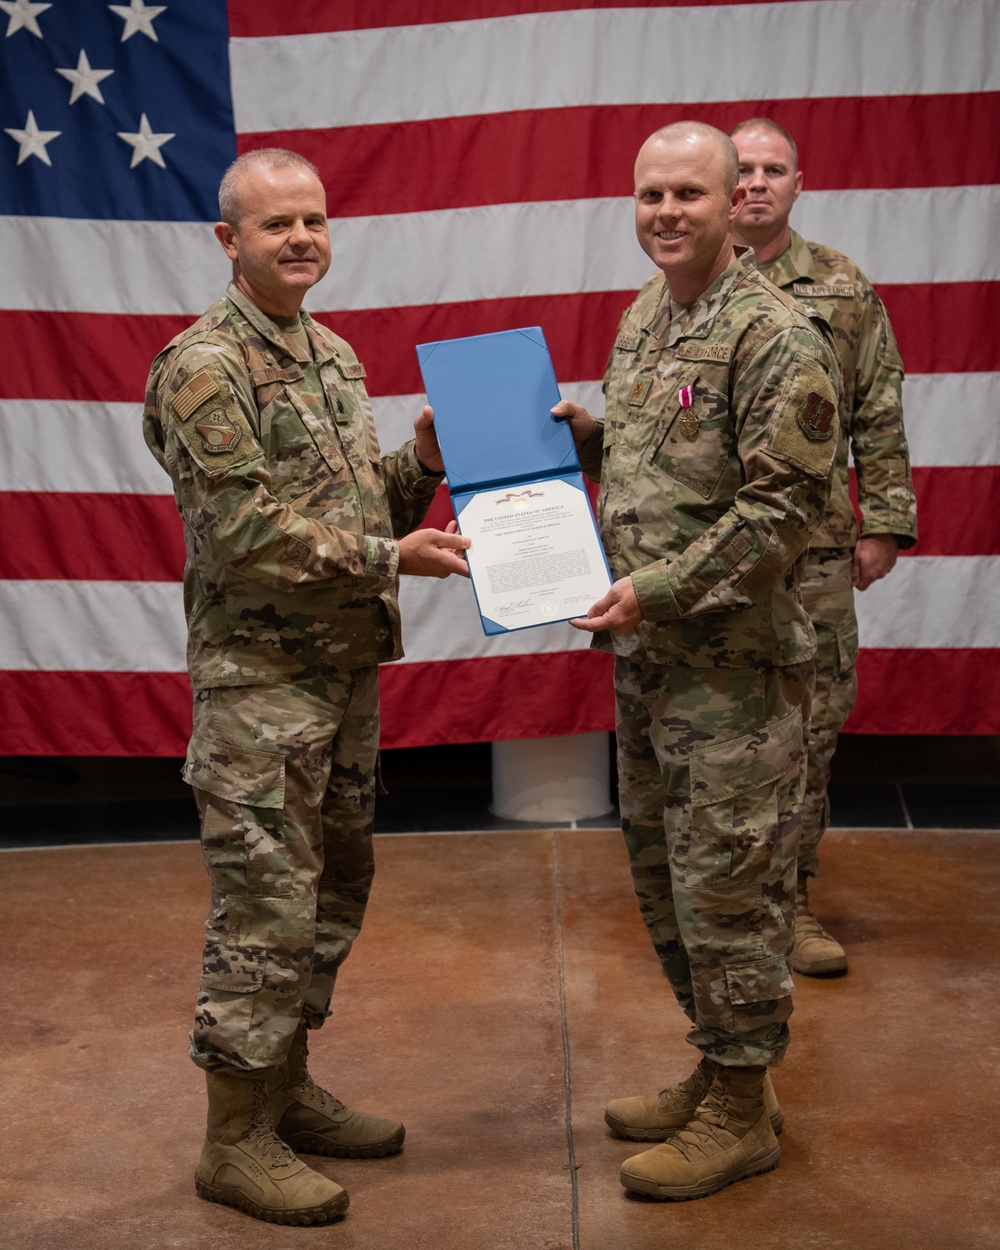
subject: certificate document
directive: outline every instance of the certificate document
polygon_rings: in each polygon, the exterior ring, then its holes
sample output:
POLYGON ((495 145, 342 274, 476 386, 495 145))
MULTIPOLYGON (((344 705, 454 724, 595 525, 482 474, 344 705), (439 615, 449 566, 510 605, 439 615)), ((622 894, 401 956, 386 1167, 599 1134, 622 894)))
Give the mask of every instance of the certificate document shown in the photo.
POLYGON ((460 531, 473 539, 467 558, 484 631, 488 635, 581 617, 608 590, 611 580, 568 423, 555 420, 549 411, 561 398, 543 332, 538 326, 417 345, 417 353, 445 465, 447 480, 460 531))
POLYGON ((560 477, 479 492, 465 499, 459 518, 460 531, 473 540, 467 555, 481 617, 506 631, 586 615, 588 608, 605 594, 611 582, 585 489, 560 477))

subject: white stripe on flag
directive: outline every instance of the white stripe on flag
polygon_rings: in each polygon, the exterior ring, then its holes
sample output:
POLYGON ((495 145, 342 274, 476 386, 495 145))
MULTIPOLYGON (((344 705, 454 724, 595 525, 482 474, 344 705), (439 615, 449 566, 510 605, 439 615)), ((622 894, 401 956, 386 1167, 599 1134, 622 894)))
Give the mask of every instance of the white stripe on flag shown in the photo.
MULTIPOLYGON (((185 629, 180 588, 176 582, 0 581, 0 613, 7 624, 0 637, 0 670, 183 671, 185 629)), ((901 560, 889 578, 857 596, 862 646, 881 648, 991 648, 1000 645, 1000 557, 927 557, 901 560)), ((482 634, 471 588, 464 580, 404 579, 401 595, 407 660, 449 660, 544 651, 558 652, 587 646, 590 638, 563 624, 488 639, 482 634)))
MULTIPOLYGON (((330 273, 309 295, 308 307, 320 310, 348 310, 488 299, 525 295, 637 289, 653 270, 634 238, 632 198, 548 201, 335 220, 331 225, 333 257, 330 273)), ((207 223, 161 223, 0 217, 0 306, 13 309, 197 316, 224 292, 229 266, 207 223), (153 259, 166 257, 171 263, 150 267, 153 259)), ((797 224, 803 234, 844 250, 878 283, 1000 281, 1000 249, 995 248, 993 223, 1000 218, 1000 186, 804 192, 797 224)))
POLYGON ((887 578, 855 596, 862 648, 996 648, 1000 643, 1000 557, 948 557, 917 557, 900 560, 887 578))
POLYGON ((531 14, 490 19, 278 37, 234 39, 231 44, 231 78, 237 129, 245 133, 358 125, 532 109, 639 103, 701 103, 721 100, 898 95, 992 90, 1000 86, 996 5, 986 0, 854 0, 815 3, 595 9, 531 14), (282 83, 281 91, 261 90, 264 83, 282 83))
POLYGON ((0 613, 6 625, 0 636, 0 670, 171 672, 184 670, 186 629, 180 585, 172 582, 144 582, 21 580, 0 582, 0 613))
MULTIPOLYGON (((0 490, 10 491, 123 493, 171 495, 171 481, 154 460, 143 441, 140 404, 49 400, 0 400, 0 490), (114 457, 106 454, 114 446, 114 457)), ((905 421, 913 464, 920 466, 987 466, 1000 464, 1000 426, 995 415, 1000 409, 1000 373, 916 375, 907 379, 904 388, 905 421)), ((374 398, 373 407, 382 450, 387 453, 413 437, 413 420, 426 400, 422 393, 374 398)), ((595 416, 603 416, 604 400, 600 381, 560 383, 562 397, 581 403, 595 416)))

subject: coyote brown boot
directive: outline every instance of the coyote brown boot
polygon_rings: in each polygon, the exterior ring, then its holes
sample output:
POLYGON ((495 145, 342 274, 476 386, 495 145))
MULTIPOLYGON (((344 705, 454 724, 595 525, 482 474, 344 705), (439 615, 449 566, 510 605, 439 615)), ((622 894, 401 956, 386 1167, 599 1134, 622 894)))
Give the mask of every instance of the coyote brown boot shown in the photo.
MULTIPOLYGON (((635 1141, 665 1141, 688 1124, 693 1117, 709 1086, 717 1069, 717 1064, 704 1056, 693 1073, 686 1080, 662 1090, 657 1094, 633 1096, 612 1100, 605 1110, 605 1121, 615 1136, 635 1141)), ((766 1074, 763 1089, 765 1106, 775 1135, 780 1135, 783 1125, 783 1114, 774 1092, 770 1077, 766 1074)))
POLYGON ((267 1079, 274 1069, 247 1073, 206 1071, 209 1107, 206 1139, 195 1176, 196 1191, 202 1198, 238 1208, 254 1218, 275 1223, 295 1225, 318 1225, 333 1221, 346 1210, 350 1199, 343 1188, 303 1163, 276 1135, 268 1110, 267 1079))
POLYGON ((621 1182, 625 1188, 661 1199, 691 1199, 707 1196, 736 1181, 774 1169, 780 1161, 780 1148, 764 1106, 763 1087, 766 1069, 762 1067, 719 1067, 691 1122, 668 1141, 626 1160, 621 1168, 621 1182))
POLYGON ((406 1131, 401 1123, 359 1111, 353 1111, 313 1081, 307 1070, 308 1051, 305 1025, 299 1024, 285 1064, 277 1069, 278 1078, 272 1083, 270 1107, 278 1136, 295 1151, 344 1158, 375 1158, 399 1153, 406 1131))
POLYGON ((800 875, 798 879, 794 936, 794 944, 790 962, 793 969, 805 975, 824 976, 846 973, 848 968, 847 958, 844 949, 821 925, 811 911, 808 896, 808 876, 800 875))

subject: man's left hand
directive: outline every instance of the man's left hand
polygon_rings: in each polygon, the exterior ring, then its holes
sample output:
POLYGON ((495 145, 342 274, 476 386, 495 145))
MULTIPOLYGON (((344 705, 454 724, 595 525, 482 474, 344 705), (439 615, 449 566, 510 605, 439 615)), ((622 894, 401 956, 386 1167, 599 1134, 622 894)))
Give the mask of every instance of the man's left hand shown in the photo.
POLYGON ((425 406, 414 422, 416 456, 424 467, 434 473, 440 473, 444 471, 443 461, 434 425, 433 409, 429 406, 425 406))
POLYGON ((606 595, 588 610, 587 618, 571 619, 570 624, 578 629, 593 633, 606 630, 619 635, 634 633, 643 619, 631 578, 625 577, 613 583, 606 595))
POLYGON ((893 534, 871 534, 860 538, 855 549, 852 568, 852 583, 855 589, 863 591, 875 582, 885 577, 895 565, 898 555, 898 544, 893 534))

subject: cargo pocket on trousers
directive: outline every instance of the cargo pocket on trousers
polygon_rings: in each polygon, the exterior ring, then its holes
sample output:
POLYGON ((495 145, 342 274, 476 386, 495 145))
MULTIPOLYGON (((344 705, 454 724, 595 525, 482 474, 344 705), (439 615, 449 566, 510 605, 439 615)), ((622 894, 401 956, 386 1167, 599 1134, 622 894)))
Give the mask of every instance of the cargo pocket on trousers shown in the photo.
POLYGON ((745 882, 748 889, 768 880, 780 829, 798 798, 799 771, 803 760, 803 736, 801 712, 798 708, 792 714, 757 731, 696 750, 690 756, 692 832, 689 866, 698 872, 707 888, 735 889, 745 882))
POLYGON ((750 961, 727 965, 725 971, 728 997, 733 1009, 733 1033, 742 1034, 786 1021, 791 1014, 794 983, 785 959, 780 956, 770 956, 750 961))
POLYGON ((290 891, 290 873, 284 842, 285 756, 280 752, 249 749, 192 736, 182 774, 196 792, 202 816, 202 846, 216 899, 232 895, 284 895, 290 891))

